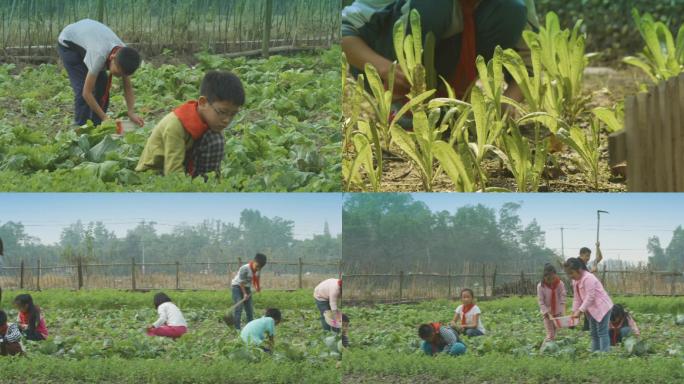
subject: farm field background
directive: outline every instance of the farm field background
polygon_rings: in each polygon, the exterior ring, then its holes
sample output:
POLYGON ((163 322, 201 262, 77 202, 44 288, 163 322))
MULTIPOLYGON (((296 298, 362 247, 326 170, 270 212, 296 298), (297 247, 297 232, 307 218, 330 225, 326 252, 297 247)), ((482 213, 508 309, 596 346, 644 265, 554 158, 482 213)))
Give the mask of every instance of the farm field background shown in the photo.
POLYGON ((446 323, 452 319, 454 310, 459 303, 445 300, 426 301, 414 304, 380 305, 349 307, 345 309, 353 321, 350 331, 352 346, 343 356, 344 383, 543 383, 579 382, 672 383, 684 380, 684 326, 675 324, 675 314, 684 312, 684 298, 643 297, 615 297, 614 302, 625 304, 633 315, 642 333, 641 337, 650 347, 650 352, 642 356, 630 355, 624 347, 617 347, 604 356, 591 354, 588 332, 568 329, 561 330, 557 337, 558 350, 542 353, 539 348, 546 334, 534 297, 514 297, 480 302, 483 324, 487 332, 485 336, 465 339, 467 350, 466 355, 455 357, 447 356, 427 357, 420 349, 417 327, 422 323, 438 321, 446 323))
MULTIPOLYGON (((340 99, 339 46, 332 49, 288 56, 272 56, 267 59, 225 58, 208 54, 197 54, 194 65, 180 64, 144 64, 133 78, 139 112, 146 122, 146 126, 120 137, 112 134, 115 130, 113 123, 95 127, 78 128, 71 126, 73 103, 73 95, 65 71, 59 66, 52 64, 29 66, 10 64, 0 64, 0 191, 282 191, 340 191, 341 176, 339 156, 342 137, 339 128, 340 99), (247 102, 234 122, 226 131, 226 157, 223 162, 221 179, 205 182, 200 178, 193 180, 184 176, 161 177, 151 173, 137 173, 133 171, 150 131, 161 118, 183 102, 198 97, 200 82, 204 72, 211 69, 230 70, 239 75, 245 86, 247 102)), ((119 82, 114 80, 111 110, 117 118, 125 116, 126 110, 119 82)), ((171 51, 166 53, 168 61, 163 56, 158 61, 176 62, 171 51)))
MULTIPOLYGON (((241 344, 237 332, 217 320, 232 303, 228 289, 221 291, 167 292, 183 312, 189 324, 189 332, 177 341, 164 338, 145 336, 144 329, 158 317, 152 303, 153 292, 127 292, 111 290, 95 290, 76 292, 64 290, 50 290, 31 293, 36 303, 43 308, 50 334, 47 342, 25 342, 28 358, 14 357, 0 359, 3 380, 22 382, 30 376, 30 383, 121 382, 182 382, 205 383, 231 382, 236 383, 327 383, 340 382, 339 356, 332 352, 323 341, 326 335, 321 329, 311 290, 291 292, 266 291, 255 296, 255 318, 262 316, 266 307, 276 307, 282 310, 284 320, 276 329, 276 347, 272 356, 241 344)), ((4 291, 4 307, 7 312, 8 304, 19 291, 4 291)), ((10 318, 16 318, 16 311, 9 309, 10 318)))

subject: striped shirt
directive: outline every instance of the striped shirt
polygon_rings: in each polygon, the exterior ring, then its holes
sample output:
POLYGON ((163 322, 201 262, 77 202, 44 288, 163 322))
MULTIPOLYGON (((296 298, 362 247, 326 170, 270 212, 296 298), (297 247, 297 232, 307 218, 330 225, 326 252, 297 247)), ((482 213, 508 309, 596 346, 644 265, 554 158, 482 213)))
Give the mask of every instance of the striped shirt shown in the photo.
POLYGON ((446 345, 443 349, 443 352, 448 352, 454 344, 460 342, 457 333, 452 328, 448 326, 442 325, 439 332, 443 340, 445 341, 446 345))
POLYGON ((21 339, 22 335, 18 327, 15 323, 8 323, 8 327, 6 332, 5 335, 0 335, 0 340, 9 343, 19 342, 21 339))

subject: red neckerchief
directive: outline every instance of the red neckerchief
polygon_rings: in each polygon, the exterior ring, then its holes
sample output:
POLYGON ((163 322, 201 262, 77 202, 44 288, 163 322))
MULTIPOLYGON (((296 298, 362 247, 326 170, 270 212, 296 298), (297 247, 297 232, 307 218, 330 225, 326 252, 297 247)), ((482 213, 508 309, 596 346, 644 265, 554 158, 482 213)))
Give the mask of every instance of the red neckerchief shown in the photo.
POLYGON ((466 315, 475 305, 474 303, 470 303, 472 304, 462 306, 462 315, 461 324, 462 326, 466 325, 466 315))
POLYGON ((477 76, 476 63, 477 52, 476 47, 476 36, 475 9, 479 0, 460 0, 463 17, 464 26, 461 39, 462 39, 458 65, 455 72, 451 77, 450 81, 457 95, 463 97, 469 86, 473 83, 477 76))
POLYGON ((610 321, 610 328, 614 330, 614 331, 611 336, 611 341, 612 345, 616 345, 617 343, 617 338, 621 328, 624 322, 625 318, 623 316, 623 319, 618 323, 610 321))
POLYGON ((249 262, 249 267, 252 272, 252 283, 255 288, 256 292, 260 290, 260 284, 259 277, 255 268, 253 260, 249 262))
MULTIPOLYGON (((197 111, 198 103, 197 101, 188 101, 175 109, 173 112, 179 119, 184 128, 191 136, 195 140, 199 140, 208 129, 208 125, 204 122, 197 111)), ((188 159, 186 167, 186 172, 192 176, 195 174, 195 168, 193 159, 191 155, 193 149, 190 149, 186 155, 188 159)))
MULTIPOLYGON (((109 73, 108 80, 105 91, 100 101, 100 106, 104 109, 106 104, 109 100, 109 95, 112 83, 112 75, 110 69, 109 73)), ((113 48, 108 57, 105 64, 105 68, 109 69, 111 64, 115 57, 118 51, 123 47, 117 46, 113 48)))
MULTIPOLYGON (((433 322, 435 323, 430 323, 431 328, 432 327, 435 334, 439 334, 440 333, 441 323, 437 322, 433 322)), ((437 348, 437 346, 433 343, 432 342, 430 343, 432 350, 432 352, 435 353, 437 348)))
POLYGON ((192 136, 193 140, 197 140, 208 130, 208 126, 202 119, 197 111, 198 103, 197 101, 188 101, 175 109, 173 112, 179 119, 185 130, 192 136))
POLYGON ((340 288, 342 287, 342 280, 340 279, 339 278, 337 283, 340 288))
POLYGON ((560 283, 560 279, 557 275, 554 281, 551 285, 546 284, 545 280, 542 284, 551 290, 551 311, 552 311, 551 315, 554 316, 559 313, 561 313, 557 311, 556 304, 557 306, 556 297, 556 290, 560 283))

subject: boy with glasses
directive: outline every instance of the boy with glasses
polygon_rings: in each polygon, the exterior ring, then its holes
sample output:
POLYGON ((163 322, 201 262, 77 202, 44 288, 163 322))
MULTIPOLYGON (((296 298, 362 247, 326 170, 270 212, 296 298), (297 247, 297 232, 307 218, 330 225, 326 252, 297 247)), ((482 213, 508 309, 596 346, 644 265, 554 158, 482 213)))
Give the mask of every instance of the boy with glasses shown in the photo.
POLYGON ((231 72, 211 71, 205 74, 200 89, 200 99, 190 101, 180 106, 166 116, 156 125, 147 141, 135 171, 157 170, 164 175, 186 172, 193 177, 211 172, 220 173, 220 164, 223 158, 224 148, 223 130, 229 125, 245 101, 244 88, 239 78, 231 72))

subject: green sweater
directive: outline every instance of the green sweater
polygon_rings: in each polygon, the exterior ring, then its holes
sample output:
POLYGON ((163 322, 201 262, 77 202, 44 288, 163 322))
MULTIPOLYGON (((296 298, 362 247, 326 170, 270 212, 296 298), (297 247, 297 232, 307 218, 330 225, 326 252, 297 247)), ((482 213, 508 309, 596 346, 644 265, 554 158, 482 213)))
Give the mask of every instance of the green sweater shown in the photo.
POLYGON ((193 140, 190 134, 186 131, 181 122, 175 113, 171 112, 164 117, 153 129, 151 134, 147 141, 138 163, 136 167, 136 171, 144 171, 152 169, 160 172, 164 175, 168 175, 174 173, 181 173, 185 171, 184 165, 186 153, 193 145, 193 140))

